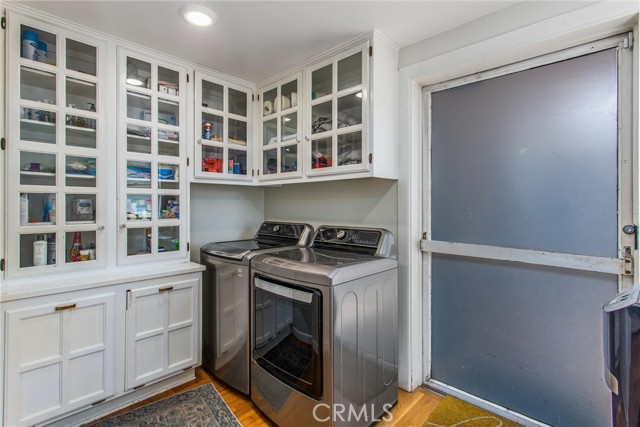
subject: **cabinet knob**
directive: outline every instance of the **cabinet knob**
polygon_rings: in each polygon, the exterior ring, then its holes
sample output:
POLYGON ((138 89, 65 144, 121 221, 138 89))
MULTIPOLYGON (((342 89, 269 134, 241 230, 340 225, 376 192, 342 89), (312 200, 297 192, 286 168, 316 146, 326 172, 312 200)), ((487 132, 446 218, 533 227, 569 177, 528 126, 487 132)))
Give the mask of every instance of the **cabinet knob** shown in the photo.
POLYGON ((100 225, 98 228, 98 230, 102 231, 106 228, 105 227, 104 225, 100 225))
POLYGON ((124 223, 120 225, 121 230, 122 229, 124 229, 128 226, 124 223))
POLYGON ((309 141, 309 137, 307 136, 305 136, 305 140, 308 141, 309 141))

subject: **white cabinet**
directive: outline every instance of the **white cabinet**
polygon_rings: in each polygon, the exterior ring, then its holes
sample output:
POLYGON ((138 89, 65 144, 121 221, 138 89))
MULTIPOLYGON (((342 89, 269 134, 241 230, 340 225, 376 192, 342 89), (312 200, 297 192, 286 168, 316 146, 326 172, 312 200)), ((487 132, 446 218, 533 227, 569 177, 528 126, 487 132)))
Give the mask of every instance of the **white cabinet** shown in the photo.
POLYGON ((376 177, 397 179, 397 50, 376 31, 370 40, 332 55, 305 68, 305 128, 304 133, 305 173, 309 178, 338 174, 334 179, 349 177, 376 177))
POLYGON ((251 182, 253 174, 253 160, 251 144, 252 140, 252 88, 230 82, 216 76, 195 72, 195 121, 194 125, 195 149, 195 178, 251 182))
POLYGON ((105 93, 108 87, 106 42, 10 12, 7 55, 8 71, 7 100, 8 156, 7 183, 8 229, 8 277, 15 277, 66 271, 76 271, 105 265, 106 246, 105 242, 107 171, 111 165, 106 165, 107 136, 108 126, 105 120, 107 105, 105 93))
POLYGON ((302 176, 302 151, 301 147, 302 123, 301 107, 302 91, 302 73, 298 72, 276 83, 263 88, 259 92, 258 100, 261 112, 260 135, 256 142, 259 156, 258 178, 263 181, 286 178, 298 178, 302 176))
POLYGON ((118 118, 119 203, 118 208, 119 224, 118 243, 120 264, 125 264, 187 257, 187 237, 186 217, 188 213, 186 149, 186 95, 187 91, 186 68, 141 53, 119 48, 118 53, 118 118))
POLYGON ((7 304, 5 311, 6 333, 5 426, 32 425, 79 408, 86 407, 113 395, 115 388, 115 292, 108 292, 82 298, 76 293, 74 297, 57 300, 51 296, 7 304))
POLYGON ((131 389, 199 364, 200 335, 199 320, 200 282, 198 277, 184 280, 129 290, 127 296, 126 349, 126 389, 131 389))

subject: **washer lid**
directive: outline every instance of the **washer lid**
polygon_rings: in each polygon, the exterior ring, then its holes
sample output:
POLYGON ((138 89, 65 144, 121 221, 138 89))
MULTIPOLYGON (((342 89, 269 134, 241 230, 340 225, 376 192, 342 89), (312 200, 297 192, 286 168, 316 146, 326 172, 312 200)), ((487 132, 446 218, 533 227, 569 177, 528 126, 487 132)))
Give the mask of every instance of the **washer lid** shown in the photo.
POLYGON ((272 251, 267 254, 257 255, 252 261, 251 265, 254 271, 266 273, 288 279, 320 285, 333 286, 392 269, 397 268, 397 263, 396 259, 375 257, 370 255, 325 249, 299 248, 277 251, 272 251))

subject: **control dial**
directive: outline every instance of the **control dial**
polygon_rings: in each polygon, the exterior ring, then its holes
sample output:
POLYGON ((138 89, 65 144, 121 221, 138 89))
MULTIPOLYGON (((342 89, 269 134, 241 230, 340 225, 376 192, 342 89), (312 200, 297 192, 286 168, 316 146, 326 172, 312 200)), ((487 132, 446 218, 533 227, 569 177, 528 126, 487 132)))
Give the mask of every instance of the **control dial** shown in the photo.
POLYGON ((345 238, 346 234, 347 233, 343 230, 338 230, 336 235, 339 240, 343 240, 345 238))
POLYGON ((324 229, 322 232, 322 239, 325 241, 330 241, 335 238, 335 229, 324 229))
POLYGON ((274 233, 279 233, 281 229, 281 226, 277 224, 275 225, 274 225, 273 229, 274 233))

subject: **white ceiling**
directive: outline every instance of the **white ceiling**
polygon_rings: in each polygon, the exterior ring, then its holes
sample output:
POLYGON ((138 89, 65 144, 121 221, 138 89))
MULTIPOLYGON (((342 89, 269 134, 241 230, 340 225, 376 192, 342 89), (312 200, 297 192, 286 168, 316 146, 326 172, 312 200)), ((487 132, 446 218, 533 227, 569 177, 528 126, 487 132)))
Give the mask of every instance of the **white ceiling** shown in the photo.
POLYGON ((212 28, 196 28, 186 23, 179 14, 180 7, 189 1, 20 1, 25 5, 136 43, 251 82, 257 83, 295 66, 361 34, 377 29, 401 48, 454 28, 515 4, 517 1, 226 1, 191 1, 214 10, 219 18, 212 28))

